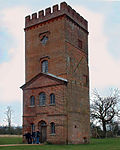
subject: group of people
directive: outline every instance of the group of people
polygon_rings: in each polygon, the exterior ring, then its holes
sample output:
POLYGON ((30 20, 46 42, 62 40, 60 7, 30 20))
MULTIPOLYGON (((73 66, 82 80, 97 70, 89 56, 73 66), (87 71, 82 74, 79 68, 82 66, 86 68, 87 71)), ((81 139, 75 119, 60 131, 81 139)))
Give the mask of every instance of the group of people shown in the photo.
POLYGON ((34 132, 32 132, 32 134, 29 132, 26 133, 22 136, 25 136, 26 140, 28 144, 40 144, 40 132, 38 131, 34 132))

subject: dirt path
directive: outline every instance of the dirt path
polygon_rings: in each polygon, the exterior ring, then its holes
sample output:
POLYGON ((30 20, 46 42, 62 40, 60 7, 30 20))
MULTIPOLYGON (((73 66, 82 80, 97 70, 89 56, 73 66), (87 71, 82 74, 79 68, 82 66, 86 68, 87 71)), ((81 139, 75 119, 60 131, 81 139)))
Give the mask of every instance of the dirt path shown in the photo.
POLYGON ((22 137, 22 135, 0 135, 0 137, 22 137))

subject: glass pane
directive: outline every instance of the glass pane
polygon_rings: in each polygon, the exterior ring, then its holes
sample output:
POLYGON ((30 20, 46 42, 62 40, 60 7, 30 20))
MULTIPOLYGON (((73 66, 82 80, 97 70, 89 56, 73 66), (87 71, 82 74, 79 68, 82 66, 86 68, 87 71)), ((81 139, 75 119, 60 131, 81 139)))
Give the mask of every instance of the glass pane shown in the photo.
POLYGON ((51 125, 51 133, 55 133, 55 123, 52 122, 51 125))
POLYGON ((39 99, 41 107, 43 105, 45 105, 45 100, 46 98, 45 93, 41 93, 40 95, 40 99, 39 99))
POLYGON ((43 61, 42 64, 42 72, 45 72, 43 73, 48 72, 48 61, 43 61))
POLYGON ((50 96, 50 102, 51 104, 55 104, 55 96, 56 95, 52 94, 50 96))
POLYGON ((44 45, 47 43, 48 39, 49 38, 45 36, 41 39, 41 43, 44 45))
POLYGON ((34 96, 31 96, 30 100, 30 104, 31 106, 35 105, 35 100, 34 96))

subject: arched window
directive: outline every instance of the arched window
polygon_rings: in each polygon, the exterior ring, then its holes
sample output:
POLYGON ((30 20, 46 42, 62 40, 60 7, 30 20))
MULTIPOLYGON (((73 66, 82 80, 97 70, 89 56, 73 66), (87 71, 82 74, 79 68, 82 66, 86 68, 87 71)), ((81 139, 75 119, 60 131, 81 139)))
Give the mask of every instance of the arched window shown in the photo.
POLYGON ((35 104, 35 98, 36 97, 32 96, 30 98, 30 106, 34 106, 35 104))
POLYGON ((51 129, 51 134, 55 134, 55 123, 53 122, 50 123, 51 129))
POLYGON ((39 105, 41 106, 45 105, 46 97, 45 93, 43 91, 41 94, 40 92, 39 99, 39 105))
POLYGON ((48 61, 46 60, 45 59, 42 63, 42 71, 43 73, 47 73, 48 71, 48 61))
POLYGON ((50 94, 50 104, 55 104, 55 96, 52 92, 52 94, 50 94))

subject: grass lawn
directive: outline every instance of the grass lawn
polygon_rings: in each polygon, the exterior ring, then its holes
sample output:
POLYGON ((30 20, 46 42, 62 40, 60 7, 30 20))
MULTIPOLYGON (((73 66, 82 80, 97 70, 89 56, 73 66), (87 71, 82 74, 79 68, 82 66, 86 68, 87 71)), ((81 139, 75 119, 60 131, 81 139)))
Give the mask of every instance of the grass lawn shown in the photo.
POLYGON ((0 137, 0 145, 11 144, 22 144, 22 138, 20 137, 0 137))
MULTIPOLYGON (((0 147, 0 150, 28 150, 26 149, 31 150, 120 150, 120 138, 110 138, 108 139, 91 139, 91 140, 90 144, 84 145, 29 145, 21 146, 23 145, 19 146, 5 147, 0 147)), ((10 139, 12 140, 8 139, 8 144, 9 143, 22 143, 22 142, 21 138, 17 139, 16 138, 13 142, 14 138, 10 139)), ((0 144, 6 144, 7 142, 5 139, 5 138, 0 138, 0 144), (4 140, 6 141, 5 143, 4 140), (3 140, 3 143, 2 142, 3 140)))

